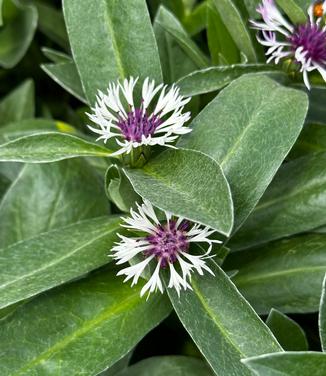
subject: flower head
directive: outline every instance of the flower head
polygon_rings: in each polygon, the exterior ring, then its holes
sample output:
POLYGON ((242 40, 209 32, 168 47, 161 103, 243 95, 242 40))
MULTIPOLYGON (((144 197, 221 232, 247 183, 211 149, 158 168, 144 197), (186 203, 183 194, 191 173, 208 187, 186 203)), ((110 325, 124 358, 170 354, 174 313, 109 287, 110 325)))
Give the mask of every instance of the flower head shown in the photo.
POLYGON ((141 290, 141 297, 147 292, 151 293, 157 290, 163 291, 163 285, 160 276, 161 269, 168 269, 170 276, 168 288, 175 288, 179 296, 182 287, 183 289, 192 288, 188 282, 191 276, 192 272, 197 271, 201 276, 205 270, 214 275, 210 268, 206 264, 205 259, 210 258, 211 249, 214 242, 219 243, 219 241, 209 239, 209 236, 215 231, 198 224, 193 224, 182 218, 174 218, 171 213, 165 212, 166 221, 162 222, 159 221, 152 205, 147 199, 142 205, 137 205, 138 211, 130 209, 131 217, 127 218, 123 218, 125 227, 141 234, 136 237, 127 237, 119 234, 121 241, 114 246, 112 250, 114 259, 117 260, 118 265, 134 260, 138 256, 142 256, 142 261, 137 262, 119 271, 117 275, 126 275, 124 282, 132 279, 132 285, 136 284, 146 267, 151 263, 156 265, 153 273, 151 277, 141 290), (203 242, 209 245, 208 250, 203 255, 192 255, 189 251, 190 244, 194 242, 203 242))
POLYGON ((142 98, 138 106, 134 101, 134 91, 138 78, 129 77, 129 80, 125 79, 122 83, 110 83, 106 93, 99 91, 96 102, 91 114, 86 114, 98 127, 88 126, 92 131, 99 135, 98 140, 103 139, 105 143, 113 137, 121 148, 113 154, 131 153, 132 148, 136 148, 142 145, 168 145, 174 141, 180 135, 190 132, 190 128, 183 126, 190 118, 190 112, 183 113, 184 106, 189 102, 191 98, 185 98, 179 94, 179 88, 173 84, 169 89, 166 85, 160 84, 156 86, 154 80, 145 79, 142 86, 142 98))
POLYGON ((262 21, 251 21, 253 28, 261 31, 261 35, 257 37, 258 41, 264 46, 268 48, 265 55, 269 57, 267 62, 273 61, 277 64, 284 58, 290 58, 298 65, 303 75, 304 83, 309 90, 310 88, 308 73, 312 71, 317 70, 326 82, 326 27, 323 23, 321 16, 324 15, 326 9, 325 2, 314 3, 308 10, 309 20, 306 24, 294 25, 287 21, 276 6, 273 0, 262 0, 261 4, 256 10, 262 15, 262 21))

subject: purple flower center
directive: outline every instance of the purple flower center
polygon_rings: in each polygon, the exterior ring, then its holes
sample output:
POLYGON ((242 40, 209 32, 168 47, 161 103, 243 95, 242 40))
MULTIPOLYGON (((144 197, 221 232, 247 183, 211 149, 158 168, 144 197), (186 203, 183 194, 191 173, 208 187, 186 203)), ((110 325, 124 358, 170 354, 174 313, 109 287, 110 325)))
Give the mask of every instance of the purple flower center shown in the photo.
POLYGON ((171 221, 163 226, 157 227, 156 233, 147 237, 146 239, 153 247, 145 252, 145 256, 155 255, 157 259, 161 260, 161 267, 164 268, 170 263, 177 261, 177 256, 179 252, 187 252, 189 248, 189 242, 187 236, 187 230, 190 224, 186 221, 184 221, 176 228, 176 221, 171 221))
POLYGON ((304 25, 299 25, 295 30, 289 40, 292 46, 294 53, 299 47, 303 47, 303 52, 306 52, 306 60, 310 59, 315 62, 320 63, 324 63, 326 60, 326 32, 324 31, 316 25, 308 23, 304 25))
POLYGON ((159 116, 154 115, 148 116, 146 112, 142 108, 137 108, 127 114, 127 119, 119 118, 118 125, 120 129, 126 140, 131 141, 142 142, 142 136, 145 136, 146 138, 154 133, 157 128, 162 122, 159 116))

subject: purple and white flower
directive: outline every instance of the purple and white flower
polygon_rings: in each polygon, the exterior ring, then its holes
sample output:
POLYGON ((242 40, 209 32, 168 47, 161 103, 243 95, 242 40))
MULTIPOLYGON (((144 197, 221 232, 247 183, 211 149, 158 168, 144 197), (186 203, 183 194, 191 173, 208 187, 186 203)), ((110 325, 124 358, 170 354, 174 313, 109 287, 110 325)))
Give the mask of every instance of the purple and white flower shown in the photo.
POLYGON ((104 140, 105 144, 111 137, 115 139, 120 148, 114 155, 126 153, 130 153, 132 149, 144 145, 164 145, 171 146, 170 144, 177 139, 179 135, 185 134, 191 131, 190 127, 185 127, 185 123, 190 119, 190 112, 183 113, 184 106, 189 102, 191 98, 186 98, 179 94, 179 88, 173 84, 169 89, 167 85, 160 84, 156 86, 154 80, 145 79, 142 86, 142 98, 138 106, 134 101, 134 91, 138 78, 130 77, 128 81, 126 78, 123 82, 111 83, 105 93, 99 91, 96 102, 91 114, 87 114, 92 122, 98 126, 96 127, 88 125, 88 128, 100 136, 96 140, 104 140))
POLYGON ((191 278, 191 274, 195 271, 201 275, 206 271, 214 275, 210 268, 207 265, 205 260, 211 257, 212 243, 219 243, 221 241, 208 239, 215 231, 207 227, 198 224, 194 224, 181 217, 175 218, 168 212, 164 212, 166 220, 159 221, 152 205, 147 199, 142 205, 137 204, 137 211, 130 209, 131 216, 123 219, 125 223, 123 226, 130 230, 139 234, 139 236, 133 237, 119 236, 121 240, 112 249, 114 259, 116 260, 118 265, 126 263, 130 263, 130 265, 119 271, 117 275, 126 275, 124 282, 132 279, 132 286, 136 284, 144 271, 151 263, 152 265, 156 263, 153 274, 141 290, 142 297, 147 291, 149 295, 159 289, 163 294, 163 286, 160 275, 161 271, 165 268, 169 273, 169 279, 168 288, 174 288, 180 296, 181 289, 191 289, 189 282, 191 278), (195 255, 190 253, 190 243, 208 243, 208 250, 202 255, 195 255), (138 261, 140 255, 142 261, 138 261))
POLYGON ((283 59, 291 59, 299 66, 302 73, 304 82, 307 88, 310 89, 308 73, 317 70, 326 82, 326 27, 321 17, 318 17, 314 11, 315 3, 308 9, 309 19, 305 24, 294 25, 287 21, 275 4, 273 0, 262 0, 262 2, 256 11, 262 15, 262 21, 250 21, 253 28, 261 31, 261 34, 256 37, 263 46, 268 47, 266 54, 268 58, 267 62, 273 61, 277 64, 283 59))

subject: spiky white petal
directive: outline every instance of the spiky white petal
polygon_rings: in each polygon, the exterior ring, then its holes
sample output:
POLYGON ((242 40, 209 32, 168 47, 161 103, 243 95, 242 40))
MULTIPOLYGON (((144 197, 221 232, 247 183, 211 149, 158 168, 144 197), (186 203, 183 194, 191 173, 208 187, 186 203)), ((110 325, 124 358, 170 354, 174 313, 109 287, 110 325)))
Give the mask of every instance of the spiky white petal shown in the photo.
POLYGON ((160 84, 155 87, 155 81, 148 78, 144 80, 141 91, 142 95, 141 102, 138 107, 143 109, 147 113, 149 119, 154 116, 161 118, 161 123, 157 128, 154 133, 145 137, 138 141, 132 140, 127 140, 118 125, 121 120, 127 120, 129 112, 134 110, 138 106, 134 103, 134 90, 139 78, 130 77, 122 82, 110 83, 105 93, 99 90, 92 112, 87 114, 89 118, 96 126, 88 124, 88 128, 99 136, 96 141, 103 140, 105 144, 109 139, 114 138, 120 148, 111 155, 128 154, 132 149, 144 145, 154 146, 155 145, 168 146, 176 140, 179 136, 190 132, 191 128, 185 127, 185 123, 190 120, 190 112, 183 113, 184 106, 192 99, 181 96, 178 86, 173 85, 169 89, 167 85, 160 84), (156 103, 153 104, 154 100, 157 95, 156 103), (126 103, 130 108, 126 108, 126 103), (150 106, 153 110, 149 111, 150 106))
MULTIPOLYGON (((113 257, 116 261, 118 265, 131 261, 134 257, 142 255, 145 259, 119 271, 118 275, 126 275, 125 281, 132 279, 132 285, 136 284, 144 271, 150 264, 152 260, 156 262, 155 270, 150 278, 141 290, 141 297, 148 292, 148 296, 152 293, 158 290, 163 292, 163 284, 160 276, 162 259, 156 255, 150 254, 150 251, 153 246, 148 240, 148 236, 155 236, 159 228, 162 228, 159 220, 152 205, 147 199, 141 205, 137 204, 137 210, 131 209, 129 218, 123 218, 124 224, 123 226, 134 232, 141 232, 140 237, 128 237, 123 235, 119 235, 120 239, 112 249, 113 257)), ((217 240, 213 240, 209 238, 214 232, 214 230, 195 223, 186 232, 187 242, 207 243, 209 246, 207 252, 201 255, 192 255, 188 252, 180 250, 176 255, 176 261, 168 263, 168 271, 170 274, 168 288, 174 288, 179 296, 181 290, 191 289, 189 282, 194 271, 201 275, 206 271, 211 274, 215 275, 206 263, 207 259, 212 257, 211 252, 213 243, 221 243, 217 240), (176 267, 178 264, 179 272, 176 267)), ((184 218, 180 217, 175 220, 171 212, 164 211, 166 222, 166 226, 169 230, 172 219, 176 230, 182 225, 184 218)))

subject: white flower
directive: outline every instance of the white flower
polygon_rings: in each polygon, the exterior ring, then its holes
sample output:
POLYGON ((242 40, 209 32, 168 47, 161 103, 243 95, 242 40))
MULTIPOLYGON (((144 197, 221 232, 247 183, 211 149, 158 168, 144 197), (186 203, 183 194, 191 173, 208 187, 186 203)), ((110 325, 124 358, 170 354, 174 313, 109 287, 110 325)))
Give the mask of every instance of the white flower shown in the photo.
POLYGON ((141 290, 142 297, 147 291, 149 295, 159 289, 163 294, 163 286, 160 275, 161 271, 165 268, 169 273, 170 277, 168 287, 176 290, 179 296, 181 289, 191 289, 189 282, 191 278, 191 274, 195 271, 201 275, 206 271, 214 275, 210 268, 207 266, 205 260, 213 256, 210 255, 213 243, 220 243, 220 241, 208 239, 213 234, 215 230, 196 224, 192 224, 188 221, 180 217, 175 219, 169 212, 165 212, 166 219, 163 223, 159 221, 152 205, 147 199, 142 205, 137 205, 137 211, 130 209, 131 216, 123 219, 125 223, 123 226, 132 231, 140 233, 139 237, 127 237, 119 234, 121 241, 117 243, 112 250, 114 259, 116 260, 118 265, 132 261, 137 256, 142 256, 143 260, 125 268, 119 271, 117 275, 126 275, 124 282, 132 279, 132 286, 136 284, 147 266, 156 263, 154 271, 151 277, 141 290), (189 245, 194 242, 199 243, 203 242, 208 244, 208 249, 203 255, 193 255, 189 253, 189 245))
POLYGON ((308 9, 309 19, 308 23, 297 25, 293 25, 284 17, 276 6, 273 0, 262 0, 262 4, 256 10, 261 14, 263 21, 250 21, 253 28, 261 31, 261 35, 257 37, 258 41, 267 48, 266 55, 268 58, 267 62, 274 61, 277 65, 282 59, 290 58, 298 65, 300 70, 303 74, 304 83, 309 90, 310 88, 308 73, 317 70, 326 82, 326 27, 322 25, 322 18, 318 16, 320 13, 315 11, 317 4, 323 10, 325 7, 326 2, 322 3, 314 4, 308 9))
POLYGON ((167 85, 160 84, 156 86, 154 80, 145 79, 142 86, 142 100, 137 106, 134 102, 134 91, 138 78, 129 77, 129 80, 125 79, 122 83, 110 83, 106 93, 99 91, 96 102, 91 114, 87 114, 97 127, 88 125, 88 128, 100 136, 96 139, 106 141, 114 137, 120 149, 112 155, 128 153, 134 148, 144 145, 164 145, 171 146, 169 144, 176 140, 179 135, 186 134, 192 130, 188 127, 183 126, 190 118, 190 112, 183 113, 184 106, 189 102, 191 98, 185 98, 179 94, 179 88, 173 84, 169 89, 167 85))

